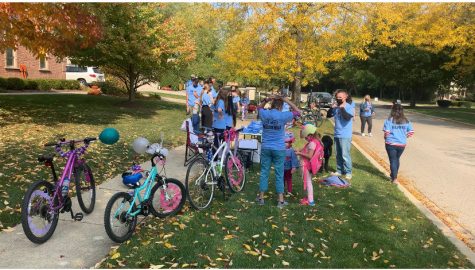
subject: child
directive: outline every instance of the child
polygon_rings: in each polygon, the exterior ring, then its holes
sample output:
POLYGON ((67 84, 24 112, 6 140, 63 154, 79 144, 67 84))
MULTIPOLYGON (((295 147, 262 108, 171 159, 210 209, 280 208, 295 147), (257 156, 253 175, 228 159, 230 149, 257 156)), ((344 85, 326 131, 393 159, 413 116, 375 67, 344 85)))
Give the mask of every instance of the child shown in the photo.
POLYGON ((307 196, 300 201, 301 205, 306 205, 315 206, 313 192, 312 175, 317 173, 320 168, 322 164, 323 154, 323 146, 319 138, 316 126, 307 123, 301 131, 301 137, 305 138, 308 143, 303 147, 301 151, 297 151, 296 154, 302 157, 302 170, 304 185, 304 190, 307 190, 307 196))
POLYGON ((286 156, 284 164, 284 187, 287 187, 287 195, 292 195, 292 176, 295 172, 297 170, 295 169, 299 167, 299 162, 295 153, 294 149, 292 148, 292 144, 295 140, 295 139, 292 133, 286 133, 285 143, 286 147, 286 156))
POLYGON ((323 167, 328 174, 329 171, 328 167, 329 161, 329 160, 332 154, 332 150, 333 140, 330 136, 326 135, 325 134, 322 138, 322 143, 324 147, 324 166, 321 167, 320 171, 318 172, 323 172, 323 167))
POLYGON ((248 110, 248 106, 250 102, 248 95, 246 91, 245 90, 242 94, 241 100, 242 110, 242 121, 244 121, 247 116, 248 110))

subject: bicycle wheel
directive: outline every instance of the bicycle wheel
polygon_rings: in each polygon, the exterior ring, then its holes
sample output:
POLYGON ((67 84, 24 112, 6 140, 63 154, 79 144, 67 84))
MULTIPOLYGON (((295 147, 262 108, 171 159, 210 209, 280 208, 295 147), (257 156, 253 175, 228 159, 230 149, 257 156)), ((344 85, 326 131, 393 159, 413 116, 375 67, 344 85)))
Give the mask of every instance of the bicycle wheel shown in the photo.
POLYGON ((236 193, 242 191, 245 184, 246 177, 246 173, 244 163, 239 155, 227 155, 225 163, 225 171, 226 181, 232 193, 236 193))
POLYGON ((90 168, 87 164, 83 164, 76 167, 74 173, 76 188, 77 197, 80 207, 84 212, 88 214, 92 212, 94 208, 96 195, 95 182, 90 168))
POLYGON ((208 162, 203 159, 195 159, 188 167, 185 181, 185 185, 188 199, 192 207, 197 210, 201 210, 207 208, 210 204, 212 200, 214 193, 215 185, 213 182, 211 169, 210 171, 208 162))
POLYGON ((39 244, 46 242, 51 237, 54 232, 58 222, 59 213, 50 209, 56 204, 57 200, 53 199, 55 187, 51 183, 41 180, 32 184, 27 191, 23 199, 21 213, 22 227, 28 239, 34 243, 39 244))
POLYGON ((107 204, 104 215, 104 224, 106 232, 110 239, 118 243, 121 243, 129 239, 132 235, 135 229, 137 222, 137 216, 133 216, 127 215, 127 211, 132 207, 132 211, 135 211, 136 209, 135 205, 131 205, 133 200, 132 196, 125 192, 121 192, 114 194, 107 204))
POLYGON ((186 190, 184 185, 179 180, 170 178, 159 181, 152 189, 151 194, 151 207, 150 209, 153 215, 160 218, 164 218, 171 215, 174 215, 179 212, 182 208, 185 202, 186 198, 186 190), (155 193, 158 191, 157 195, 155 193))

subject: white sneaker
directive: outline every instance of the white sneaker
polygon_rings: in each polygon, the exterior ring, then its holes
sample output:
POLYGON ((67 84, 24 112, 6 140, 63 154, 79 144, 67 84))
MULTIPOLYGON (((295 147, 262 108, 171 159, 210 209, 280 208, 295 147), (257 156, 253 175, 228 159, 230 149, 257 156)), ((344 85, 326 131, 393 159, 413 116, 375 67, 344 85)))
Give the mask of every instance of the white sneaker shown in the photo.
POLYGON ((337 177, 341 176, 341 173, 337 172, 332 172, 331 175, 334 176, 339 176, 337 177))
POLYGON ((369 133, 368 136, 371 137, 373 136, 372 133, 369 133))
POLYGON ((366 136, 365 133, 361 133, 361 136, 364 136, 362 137, 366 136))
POLYGON ((351 180, 352 179, 352 175, 351 174, 348 174, 344 177, 348 180, 351 180))

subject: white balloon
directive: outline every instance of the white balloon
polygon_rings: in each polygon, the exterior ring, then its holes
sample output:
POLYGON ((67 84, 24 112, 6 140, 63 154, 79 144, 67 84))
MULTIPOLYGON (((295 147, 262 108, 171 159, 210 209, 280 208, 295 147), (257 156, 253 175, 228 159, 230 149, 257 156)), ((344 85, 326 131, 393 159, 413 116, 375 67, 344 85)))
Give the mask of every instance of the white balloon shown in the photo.
POLYGON ((147 153, 152 155, 159 152, 161 148, 161 145, 157 143, 155 143, 149 146, 147 151, 146 151, 147 153))
POLYGON ((133 143, 133 149, 136 153, 140 154, 144 154, 147 150, 148 147, 150 143, 149 142, 146 138, 140 137, 136 139, 135 139, 133 143))
POLYGON ((162 148, 160 152, 161 152, 162 155, 166 157, 167 156, 169 151, 167 150, 169 149, 163 148, 162 148))

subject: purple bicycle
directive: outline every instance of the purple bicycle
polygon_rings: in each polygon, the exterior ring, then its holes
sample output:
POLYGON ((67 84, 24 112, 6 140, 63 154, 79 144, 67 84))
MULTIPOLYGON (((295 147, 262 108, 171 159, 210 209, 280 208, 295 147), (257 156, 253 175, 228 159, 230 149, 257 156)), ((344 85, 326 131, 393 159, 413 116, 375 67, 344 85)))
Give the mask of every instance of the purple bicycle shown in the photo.
POLYGON ((53 234, 58 223, 59 213, 70 212, 72 220, 81 221, 83 217, 83 213, 78 213, 74 214, 72 210, 72 202, 69 196, 69 186, 72 178, 74 180, 76 193, 80 207, 84 212, 88 214, 92 212, 94 208, 96 195, 95 184, 91 169, 86 163, 85 159, 81 157, 85 152, 91 142, 97 138, 87 138, 80 140, 71 140, 67 141, 63 138, 58 142, 45 144, 45 147, 54 146, 57 153, 62 157, 66 159, 66 164, 60 179, 58 179, 53 161, 54 155, 39 155, 38 161, 51 169, 54 184, 44 180, 37 181, 30 186, 23 199, 21 212, 22 226, 25 233, 29 240, 35 243, 40 244, 46 242, 53 234), (69 146, 69 151, 65 152, 61 151, 63 146, 69 146), (78 143, 84 143, 83 147, 75 148, 78 143))

